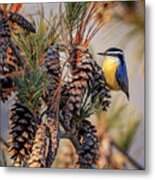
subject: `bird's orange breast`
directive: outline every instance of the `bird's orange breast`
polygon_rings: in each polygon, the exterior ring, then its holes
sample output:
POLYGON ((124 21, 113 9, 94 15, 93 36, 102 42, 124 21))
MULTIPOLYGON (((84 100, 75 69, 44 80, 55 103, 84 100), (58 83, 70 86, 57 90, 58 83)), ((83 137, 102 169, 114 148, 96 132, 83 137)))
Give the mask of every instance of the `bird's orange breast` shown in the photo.
POLYGON ((116 71, 118 67, 119 63, 119 61, 117 59, 105 58, 102 65, 102 69, 104 73, 107 85, 112 89, 115 90, 120 90, 120 88, 117 82, 116 77, 116 71))

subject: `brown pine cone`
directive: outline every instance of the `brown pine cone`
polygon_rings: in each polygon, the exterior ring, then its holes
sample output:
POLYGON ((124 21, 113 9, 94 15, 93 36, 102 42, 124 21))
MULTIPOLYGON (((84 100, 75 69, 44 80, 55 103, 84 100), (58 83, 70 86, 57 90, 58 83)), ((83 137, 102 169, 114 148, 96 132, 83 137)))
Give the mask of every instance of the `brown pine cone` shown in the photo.
POLYGON ((44 96, 44 98, 48 105, 48 107, 51 107, 54 101, 54 96, 59 84, 60 80, 61 69, 60 65, 59 54, 59 50, 58 45, 54 45, 56 44, 52 45, 51 45, 47 52, 46 56, 45 57, 45 66, 47 70, 48 78, 50 82, 50 84, 48 88, 48 95, 47 93, 45 98, 44 96))
POLYGON ((45 124, 43 123, 41 123, 38 127, 35 137, 34 144, 33 142, 32 152, 30 156, 30 159, 28 161, 28 167, 46 167, 46 159, 47 143, 47 138, 46 134, 47 128, 45 124))
POLYGON ((24 29, 29 32, 31 32, 35 33, 36 31, 32 24, 21 15, 17 13, 10 12, 9 15, 9 20, 12 21, 12 22, 17 24, 24 29))
POLYGON ((96 168, 97 160, 98 160, 98 156, 99 142, 97 136, 95 135, 96 131, 95 127, 88 121, 85 120, 81 122, 79 133, 79 139, 81 144, 79 152, 78 151, 79 157, 78 163, 80 167, 81 168, 96 168))
POLYGON ((25 107, 19 102, 16 102, 12 107, 10 112, 9 131, 9 143, 10 147, 9 148, 9 152, 10 156, 13 161, 13 165, 16 166, 22 166, 30 155, 33 142, 35 134, 36 127, 36 123, 34 121, 32 113, 25 107))
POLYGON ((48 133, 47 133, 49 138, 48 153, 46 159, 46 167, 51 167, 52 164, 54 160, 57 153, 58 148, 59 144, 60 137, 59 136, 59 125, 57 120, 56 119, 56 114, 52 112, 51 112, 47 114, 47 123, 48 133))

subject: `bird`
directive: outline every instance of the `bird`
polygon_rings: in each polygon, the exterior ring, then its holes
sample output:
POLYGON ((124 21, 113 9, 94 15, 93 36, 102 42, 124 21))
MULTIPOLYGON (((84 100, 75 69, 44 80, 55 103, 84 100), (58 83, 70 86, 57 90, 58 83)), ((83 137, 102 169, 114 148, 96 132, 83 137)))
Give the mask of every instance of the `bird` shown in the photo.
POLYGON ((126 66, 124 53, 122 49, 114 47, 110 47, 112 48, 108 48, 106 51, 102 52, 99 52, 98 55, 100 55, 104 57, 102 65, 102 70, 105 77, 105 79, 106 83, 111 90, 115 90, 116 91, 120 90, 124 92, 126 94, 128 101, 129 99, 129 83, 127 71, 127 67, 126 66))

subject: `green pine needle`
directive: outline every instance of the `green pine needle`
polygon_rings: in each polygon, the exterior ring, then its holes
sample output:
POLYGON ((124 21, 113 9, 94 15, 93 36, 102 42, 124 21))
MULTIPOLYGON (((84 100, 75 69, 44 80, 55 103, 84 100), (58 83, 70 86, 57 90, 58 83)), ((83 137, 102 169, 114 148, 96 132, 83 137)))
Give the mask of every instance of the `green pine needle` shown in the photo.
POLYGON ((63 19, 65 24, 67 25, 65 26, 69 29, 68 30, 72 32, 73 29, 77 27, 81 20, 83 15, 85 12, 88 6, 87 7, 88 3, 86 2, 67 2, 69 3, 65 3, 65 11, 63 19))
POLYGON ((36 110, 40 107, 41 101, 42 100, 41 98, 44 92, 47 91, 48 83, 49 83, 48 81, 47 74, 44 68, 42 67, 43 68, 31 70, 27 68, 25 70, 24 75, 16 77, 14 77, 14 82, 17 88, 18 95, 22 104, 26 107, 32 112, 36 110))

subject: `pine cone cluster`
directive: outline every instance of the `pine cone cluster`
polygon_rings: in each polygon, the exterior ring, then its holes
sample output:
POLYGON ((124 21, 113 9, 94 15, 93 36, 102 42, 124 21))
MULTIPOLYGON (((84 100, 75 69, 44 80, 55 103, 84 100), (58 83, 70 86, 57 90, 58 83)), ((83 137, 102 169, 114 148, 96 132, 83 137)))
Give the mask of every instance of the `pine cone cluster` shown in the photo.
POLYGON ((81 116, 80 115, 80 110, 85 92, 87 91, 87 89, 92 87, 92 83, 93 75, 92 76, 93 63, 92 56, 91 58, 90 54, 86 54, 81 60, 77 66, 76 71, 74 71, 74 74, 71 82, 70 83, 68 91, 69 96, 66 104, 65 107, 63 107, 61 114, 61 120, 64 125, 65 128, 69 130, 73 130, 74 129, 72 121, 73 119, 73 115, 81 116))
POLYGON ((70 132, 70 130, 74 130, 73 117, 75 114, 77 118, 80 118, 80 111, 83 101, 85 94, 89 92, 91 93, 92 105, 95 101, 96 97, 98 97, 103 110, 106 110, 110 103, 109 98, 110 98, 108 86, 107 88, 105 81, 104 76, 101 69, 93 59, 90 53, 86 52, 84 56, 82 57, 80 62, 79 62, 75 71, 74 71, 72 80, 69 85, 69 87, 65 90, 68 90, 67 94, 68 96, 67 102, 65 106, 62 110, 61 113, 61 120, 66 130, 67 128, 70 132))
POLYGON ((46 68, 49 82, 48 91, 44 97, 42 98, 46 101, 47 105, 46 120, 44 123, 42 121, 38 128, 34 142, 31 155, 29 160, 28 161, 28 166, 31 167, 51 167, 52 164, 56 155, 59 143, 59 127, 57 118, 56 114, 57 109, 55 106, 56 97, 55 94, 60 82, 60 75, 61 71, 60 64, 58 46, 56 45, 51 45, 47 51, 45 58, 44 64, 46 68))
MULTIPOLYGON (((55 103, 56 99, 55 93, 59 85, 60 77, 60 67, 59 56, 57 46, 53 45, 48 50, 45 59, 45 65, 47 70, 48 78, 50 82, 48 89, 47 98, 47 109, 45 112, 46 118, 40 116, 37 109, 35 113, 35 119, 33 114, 25 106, 21 105, 23 103, 19 100, 21 99, 21 94, 18 94, 18 98, 15 104, 11 109, 10 122, 10 146, 9 151, 12 159, 15 166, 20 166, 24 165, 30 167, 51 167, 56 155, 59 143, 59 127, 57 113, 57 108, 55 103)), ((31 72, 27 71, 31 79, 31 72)))
MULTIPOLYGON (((3 12, 0 8, 0 75, 1 73, 0 82, 0 98, 3 102, 7 101, 14 89, 14 84, 11 76, 6 76, 6 74, 10 74, 13 72, 17 71, 21 68, 20 64, 17 60, 17 59, 13 53, 14 52, 10 52, 9 46, 11 49, 10 43, 11 37, 11 33, 9 27, 10 26, 6 23, 9 21, 14 22, 29 32, 35 32, 35 30, 31 23, 26 20, 22 15, 15 13, 10 12, 9 16, 5 18, 3 16, 3 12)), ((19 48, 17 47, 16 47, 17 49, 19 48)))
POLYGON ((28 60, 24 62, 22 66, 18 61, 19 59, 15 49, 14 52, 18 57, 14 58, 14 54, 8 54, 9 47, 13 50, 12 42, 9 27, 10 24, 17 24, 26 31, 35 33, 35 27, 21 15, 17 13, 11 12, 9 14, 4 20, 0 10, 0 69, 2 73, 1 83, 2 89, 0 96, 3 101, 7 100, 10 93, 6 94, 6 89, 10 89, 15 87, 14 83, 17 85, 17 98, 10 111, 10 117, 9 126, 10 130, 9 143, 9 152, 14 166, 43 167, 51 167, 57 153, 60 137, 59 122, 63 126, 65 133, 75 135, 80 145, 78 153, 79 157, 79 162, 80 168, 96 168, 98 156, 98 150, 99 142, 97 136, 95 135, 96 131, 95 127, 88 121, 81 117, 84 100, 89 101, 89 104, 92 108, 98 98, 99 103, 103 110, 106 110, 109 105, 109 90, 106 85, 103 73, 101 69, 93 59, 92 55, 85 49, 74 44, 74 39, 68 47, 72 48, 65 47, 69 57, 66 61, 70 66, 70 70, 72 77, 71 81, 65 78, 64 83, 61 79, 63 71, 60 64, 60 50, 57 44, 52 44, 47 51, 44 60, 44 65, 39 64, 38 62, 33 64, 32 60, 27 64, 28 60), (23 69, 23 73, 21 78, 14 78, 14 82, 11 77, 4 76, 9 73, 19 72, 21 66, 23 69), (45 78, 48 82, 41 83, 45 78), (39 67, 35 68, 36 63, 39 67), (43 72, 46 67, 46 73, 43 72), (88 99, 86 98, 88 93, 88 99), (9 21, 12 23, 7 23, 9 21))
POLYGON ((79 158, 78 163, 80 166, 80 168, 96 168, 96 164, 98 159, 98 155, 99 143, 97 136, 95 135, 96 131, 95 127, 88 121, 87 120, 83 120, 85 121, 82 121, 80 126, 79 129, 79 134, 78 134, 80 142, 80 149, 78 153, 79 154, 79 158))
POLYGON ((100 106, 101 106, 104 111, 106 111, 110 103, 109 98, 111 97, 109 93, 109 90, 105 82, 104 75, 101 69, 93 59, 90 53, 89 52, 85 52, 85 54, 81 59, 79 63, 77 64, 76 69, 74 69, 72 81, 65 86, 64 87, 64 91, 62 91, 62 95, 66 94, 67 100, 66 104, 62 107, 61 118, 62 123, 66 130, 71 131, 79 131, 78 135, 80 140, 80 149, 78 153, 79 157, 79 161, 78 162, 80 166, 80 168, 96 168, 96 164, 98 159, 98 154, 99 142, 97 136, 95 135, 96 131, 95 127, 91 125, 90 121, 84 120, 81 122, 79 122, 80 126, 76 124, 74 128, 75 118, 76 116, 79 120, 81 115, 80 109, 82 108, 84 97, 87 93, 91 95, 91 104, 95 103, 96 98, 98 98, 100 106))
MULTIPOLYGON (((28 167, 51 167, 56 155, 59 144, 59 119, 61 117, 61 122, 65 130, 72 132, 75 120, 74 117, 80 118, 80 108, 82 108, 83 99, 88 90, 91 94, 91 103, 94 103, 96 95, 100 97, 102 106, 103 104, 103 111, 108 105, 106 98, 110 98, 109 91, 106 87, 104 77, 98 66, 92 58, 92 56, 87 52, 81 59, 75 71, 71 82, 66 83, 62 88, 61 94, 55 94, 59 86, 60 80, 61 70, 59 57, 58 46, 56 45, 51 45, 46 54, 45 59, 45 66, 47 70, 48 78, 50 82, 47 93, 45 99, 47 104, 46 117, 45 121, 42 117, 39 122, 35 122, 32 114, 26 107, 22 106, 20 102, 17 101, 11 110, 10 125, 10 153, 15 165, 18 166, 22 166, 24 162, 28 167), (57 103, 56 95, 66 96, 66 103, 61 106, 60 113, 60 117, 56 107, 57 103), (103 84, 98 81, 103 80, 103 84)), ((79 157, 79 162, 80 168, 95 168, 98 157, 98 140, 95 134, 96 130, 89 121, 84 120, 79 122, 77 126, 76 124, 75 130, 78 131, 78 135, 80 144, 80 149, 78 153, 79 157)))
POLYGON ((28 163, 28 167, 51 167, 56 155, 59 143, 59 133, 57 125, 55 122, 55 115, 50 114, 52 113, 47 113, 47 121, 45 122, 41 122, 38 126, 35 137, 33 142, 32 151, 27 162, 28 163))
POLYGON ((59 127, 57 122, 56 121, 56 114, 49 110, 46 114, 46 121, 44 121, 44 119, 39 120, 39 118, 35 119, 34 116, 25 106, 21 105, 22 103, 18 100, 12 107, 10 111, 10 117, 9 126, 10 130, 9 143, 9 152, 10 156, 13 161, 13 165, 15 166, 42 167, 51 167, 56 155, 59 143, 59 127))

